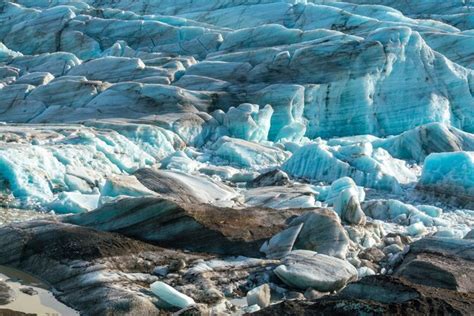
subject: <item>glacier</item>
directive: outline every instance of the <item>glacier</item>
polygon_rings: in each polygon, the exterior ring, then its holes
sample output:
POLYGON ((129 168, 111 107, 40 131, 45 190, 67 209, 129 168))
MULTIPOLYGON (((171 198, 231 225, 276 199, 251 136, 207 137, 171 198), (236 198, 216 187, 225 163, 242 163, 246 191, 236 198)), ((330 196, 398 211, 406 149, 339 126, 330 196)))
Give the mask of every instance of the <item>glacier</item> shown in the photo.
MULTIPOLYGON (((94 235, 100 240, 113 240, 114 253, 129 268, 123 271, 107 256, 110 243, 86 245, 91 249, 72 249, 63 268, 90 267, 77 276, 74 286, 63 288, 61 281, 35 266, 29 272, 64 290, 64 302, 85 314, 109 314, 116 311, 153 315, 163 311, 226 314, 267 309, 287 300, 318 299, 335 290, 339 298, 354 295, 356 286, 374 287, 386 277, 411 277, 439 259, 420 250, 427 239, 453 272, 443 244, 452 242, 454 249, 468 243, 474 227, 474 2, 466 0, 161 0, 0 0, 0 236, 35 231, 27 236, 79 234, 66 247, 82 246, 84 236, 94 235), (76 286, 103 286, 103 302, 97 310, 67 291, 76 286), (246 298, 265 294, 265 304, 247 306, 246 298), (149 244, 165 254, 150 261, 149 244), (116 281, 124 285, 120 296, 110 284, 116 281), (139 245, 129 252, 120 245, 139 245)), ((465 287, 455 276, 444 282, 456 291, 465 287)), ((14 256, 8 246, 0 256, 14 256)), ((26 237, 15 234, 9 241, 26 237)), ((19 269, 29 265, 20 261, 19 269)))

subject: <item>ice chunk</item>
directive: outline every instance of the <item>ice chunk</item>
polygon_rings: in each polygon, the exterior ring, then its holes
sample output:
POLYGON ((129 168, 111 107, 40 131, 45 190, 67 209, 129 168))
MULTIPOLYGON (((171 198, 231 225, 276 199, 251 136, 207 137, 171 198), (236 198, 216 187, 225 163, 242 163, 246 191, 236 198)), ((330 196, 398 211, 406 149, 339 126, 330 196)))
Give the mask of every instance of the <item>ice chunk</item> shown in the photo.
POLYGON ((161 168, 189 173, 193 172, 199 168, 201 164, 197 161, 194 160, 187 156, 185 152, 181 151, 178 151, 161 161, 161 168))
POLYGON ((345 190, 350 188, 354 188, 357 192, 358 200, 362 203, 365 199, 365 192, 363 188, 364 187, 358 187, 352 179, 348 177, 343 177, 333 182, 329 188, 329 190, 325 199, 325 202, 329 204, 329 205, 334 204, 335 201, 341 192, 345 190))
POLYGON ((431 217, 440 217, 443 212, 444 211, 440 208, 435 206, 429 205, 417 205, 416 208, 431 217))
POLYGON ((239 194, 235 190, 221 182, 206 176, 189 174, 182 172, 166 170, 156 170, 149 168, 144 169, 140 169, 134 174, 143 185, 150 190, 167 198, 190 203, 198 203, 213 204, 225 206, 233 206, 234 202, 233 200, 238 198, 239 194))
POLYGON ((344 177, 337 180, 332 183, 326 202, 329 205, 333 205, 336 212, 344 221, 354 224, 365 224, 366 219, 359 203, 365 199, 365 193, 363 189, 356 186, 355 182, 350 178, 344 177))
POLYGON ((266 167, 270 167, 279 165, 289 157, 289 153, 282 150, 277 147, 254 143, 243 140, 227 137, 222 137, 211 147, 215 150, 213 154, 223 160, 242 167, 251 167, 256 169, 266 167))
POLYGON ((104 197, 134 196, 143 196, 156 195, 155 192, 151 191, 138 181, 138 180, 135 176, 117 175, 108 178, 105 183, 101 189, 101 196, 104 197))
POLYGON ((181 309, 189 306, 195 304, 194 300, 188 296, 184 294, 179 292, 172 287, 160 281, 158 281, 151 284, 150 287, 151 291, 159 298, 168 304, 178 307, 181 309))
POLYGON ((400 159, 410 160, 414 160, 418 162, 423 162, 426 157, 431 153, 444 152, 469 151, 474 149, 474 135, 462 131, 454 127, 445 125, 440 123, 430 123, 405 132, 400 135, 381 140, 375 140, 373 143, 374 147, 380 147, 385 149, 393 156, 400 159))
POLYGON ((237 108, 231 107, 225 116, 223 122, 229 132, 229 136, 246 140, 257 142, 267 140, 270 127, 270 122, 273 112, 272 106, 268 105, 259 110, 259 106, 254 104, 245 103, 238 106, 237 108))
POLYGON ((407 227, 407 233, 410 235, 417 236, 425 233, 426 231, 426 229, 422 222, 417 222, 407 227))
POLYGON ((98 207, 99 203, 100 194, 84 194, 80 192, 75 191, 73 192, 61 192, 56 198, 56 199, 49 204, 49 208, 53 210, 57 213, 63 214, 72 213, 78 213, 85 212, 93 210, 98 207))
POLYGON ((319 204, 315 200, 316 193, 311 186, 305 185, 294 185, 290 186, 271 186, 249 189, 244 192, 245 202, 248 206, 261 206, 278 209, 295 208, 311 208, 316 206, 319 204))
POLYGON ((426 190, 431 190, 438 193, 457 196, 461 199, 465 199, 468 201, 474 201, 474 152, 457 152, 453 153, 434 153, 429 155, 425 160, 421 177, 417 186, 426 190))
MULTIPOLYGON (((421 211, 413 205, 407 204, 397 200, 390 199, 388 200, 373 200, 362 203, 362 208, 366 215, 376 219, 397 221, 401 224, 404 224, 422 222, 426 226, 433 226, 434 222, 432 217, 424 212, 421 211)), ((437 208, 428 207, 428 208, 422 206, 423 209, 432 211, 437 208)))
POLYGON ((297 225, 291 226, 275 235, 268 241, 264 243, 260 249, 260 251, 265 253, 268 258, 281 258, 288 254, 292 249, 298 235, 303 227, 303 222, 297 225))
POLYGON ((262 308, 264 308, 270 305, 271 294, 270 291, 270 286, 267 284, 263 284, 253 289, 248 292, 246 298, 248 306, 252 306, 252 305, 256 304, 262 308))
POLYGON ((365 215, 360 206, 358 195, 358 191, 352 188, 348 188, 340 192, 339 195, 334 204, 334 209, 341 217, 345 221, 353 224, 364 225, 366 221, 365 215))

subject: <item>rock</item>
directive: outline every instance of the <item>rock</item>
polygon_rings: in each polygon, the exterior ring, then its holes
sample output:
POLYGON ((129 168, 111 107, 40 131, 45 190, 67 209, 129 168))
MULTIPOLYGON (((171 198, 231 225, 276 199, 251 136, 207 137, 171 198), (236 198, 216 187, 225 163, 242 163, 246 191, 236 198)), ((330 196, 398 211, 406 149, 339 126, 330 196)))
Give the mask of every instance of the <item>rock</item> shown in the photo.
POLYGON ((177 291, 170 286, 160 281, 157 281, 150 285, 151 291, 162 300, 171 306, 175 306, 181 309, 186 308, 191 305, 195 304, 193 299, 177 291))
POLYGON ((158 266, 153 269, 153 274, 159 276, 165 277, 169 272, 169 270, 167 266, 158 266))
POLYGON ((208 177, 200 176, 195 176, 181 172, 164 170, 142 169, 138 169, 134 174, 141 183, 148 189, 168 199, 173 199, 177 201, 188 203, 207 203, 229 205, 233 205, 229 201, 239 196, 236 191, 222 183, 215 181, 208 177))
POLYGON ((384 248, 383 251, 386 255, 390 254, 394 254, 403 251, 403 248, 396 244, 392 244, 384 248))
POLYGON ((268 307, 257 313, 257 315, 361 315, 369 314, 377 315, 424 314, 434 313, 445 314, 469 315, 474 297, 472 293, 463 293, 442 289, 435 289, 410 283, 404 280, 386 276, 369 276, 355 283, 351 283, 338 294, 331 296, 325 296, 312 302, 304 301, 287 301, 268 307))
POLYGON ((194 315, 192 316, 206 315, 210 313, 208 306, 204 304, 194 304, 180 310, 174 313, 174 315, 178 316, 179 315, 194 315))
POLYGON ((281 170, 277 169, 273 169, 275 170, 270 171, 259 176, 251 182, 250 182, 248 186, 253 188, 257 187, 274 186, 284 186, 290 183, 290 180, 287 174, 281 170))
POLYGON ((249 206, 256 206, 267 207, 277 209, 306 208, 312 208, 321 206, 320 202, 315 200, 318 193, 309 185, 305 184, 294 184, 286 186, 271 186, 252 188, 249 189, 244 192, 245 204, 249 206))
POLYGON ((346 261, 336 258, 306 250, 296 250, 291 252, 283 259, 282 264, 275 269, 274 273, 286 284, 293 287, 304 290, 311 288, 321 292, 329 292, 341 289, 349 282, 357 279, 357 270, 351 264, 346 261))
POLYGON ((182 259, 177 259, 179 260, 175 260, 171 261, 170 265, 169 266, 169 271, 172 272, 178 272, 182 270, 186 267, 186 262, 182 259))
POLYGON ((305 291, 304 296, 307 300, 313 301, 322 297, 331 294, 327 292, 320 292, 315 290, 311 288, 309 288, 305 291))
POLYGON ((28 287, 23 287, 19 289, 21 290, 20 291, 26 294, 31 296, 39 294, 38 293, 34 288, 28 287))
POLYGON ((0 308, 0 312, 2 316, 35 316, 36 314, 25 313, 12 310, 8 309, 4 309, 0 308))
POLYGON ((300 223, 299 225, 290 226, 290 227, 280 232, 274 236, 268 241, 264 243, 260 249, 260 251, 265 253, 268 258, 272 258, 276 259, 281 258, 287 255, 293 248, 293 246, 304 224, 300 223))
POLYGON ((359 255, 359 258, 368 260, 376 263, 382 260, 385 256, 384 252, 381 250, 377 248, 373 247, 369 248, 367 248, 362 251, 359 255))
POLYGON ((125 198, 105 205, 91 212, 69 216, 62 219, 63 221, 100 230, 116 232, 138 239, 167 247, 186 249, 201 252, 235 255, 262 256, 259 249, 265 241, 286 227, 285 221, 290 217, 301 214, 302 210, 274 210, 262 208, 246 208, 240 209, 222 208, 210 205, 185 203, 178 203, 171 200, 155 197, 142 197, 138 198, 125 198))
MULTIPOLYGON (((6 305, 12 302, 16 299, 16 296, 13 290, 5 282, 1 281, 0 282, 0 306, 2 305, 6 305)), ((1 313, 1 309, 0 311, 1 313)))
POLYGON ((463 239, 441 238, 430 237, 418 240, 410 245, 410 249, 402 263, 395 271, 394 275, 408 279, 412 282, 432 287, 453 290, 461 292, 474 292, 473 286, 474 282, 472 278, 474 274, 473 262, 474 260, 473 241, 469 239, 463 239))
POLYGON ((303 227, 298 236, 294 246, 297 249, 303 249, 315 251, 319 253, 345 259, 349 243, 349 238, 346 232, 340 222, 340 220, 336 213, 327 209, 318 209, 313 211, 309 211, 302 215, 294 219, 290 222, 290 226, 294 226, 303 223, 303 227))
POLYGON ((246 298, 248 306, 257 305, 261 308, 264 308, 270 305, 271 294, 270 291, 270 286, 267 284, 263 284, 253 289, 248 292, 246 298))

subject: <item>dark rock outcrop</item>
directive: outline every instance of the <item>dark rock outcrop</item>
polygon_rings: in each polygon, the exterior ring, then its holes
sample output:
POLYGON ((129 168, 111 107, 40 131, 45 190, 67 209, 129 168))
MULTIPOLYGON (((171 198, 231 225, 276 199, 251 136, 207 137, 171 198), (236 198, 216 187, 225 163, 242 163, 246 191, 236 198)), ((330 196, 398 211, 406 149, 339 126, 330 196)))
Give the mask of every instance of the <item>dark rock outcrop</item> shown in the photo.
POLYGON ((395 275, 410 280, 411 282, 433 287, 454 290, 461 292, 474 292, 474 240, 468 239, 435 238, 431 237, 419 240, 410 245, 410 250, 403 262, 395 271, 395 275))
POLYGON ((291 183, 288 175, 286 173, 279 169, 275 169, 273 170, 268 172, 260 175, 248 184, 248 187, 252 188, 268 186, 283 186, 291 183))
POLYGON ((39 277, 54 287, 56 298, 85 315, 158 315, 160 311, 154 304, 154 297, 148 290, 150 283, 156 281, 156 277, 151 276, 152 268, 180 259, 187 261, 205 257, 186 254, 164 249, 112 233, 102 232, 91 229, 68 224, 42 220, 8 225, 0 228, 0 264, 7 265, 39 277))
POLYGON ((454 315, 472 315, 472 306, 474 299, 474 293, 461 293, 443 289, 439 289, 418 285, 399 279, 387 276, 368 276, 358 282, 349 284, 346 288, 337 295, 324 297, 315 301, 286 301, 269 307, 256 313, 256 315, 346 315, 454 315))
POLYGON ((99 230, 117 232, 130 237, 165 247, 182 248, 198 252, 206 252, 229 255, 261 256, 259 249, 266 240, 285 228, 287 219, 302 213, 302 210, 278 210, 259 208, 232 209, 200 204, 180 203, 158 197, 145 197, 143 198, 125 198, 109 204, 91 212, 66 217, 63 221, 74 224, 94 228, 99 230))
MULTIPOLYGON (((1 281, 0 282, 0 306, 8 304, 15 300, 15 295, 13 291, 5 282, 1 281)), ((0 315, 2 315, 1 312, 0 310, 0 315)))

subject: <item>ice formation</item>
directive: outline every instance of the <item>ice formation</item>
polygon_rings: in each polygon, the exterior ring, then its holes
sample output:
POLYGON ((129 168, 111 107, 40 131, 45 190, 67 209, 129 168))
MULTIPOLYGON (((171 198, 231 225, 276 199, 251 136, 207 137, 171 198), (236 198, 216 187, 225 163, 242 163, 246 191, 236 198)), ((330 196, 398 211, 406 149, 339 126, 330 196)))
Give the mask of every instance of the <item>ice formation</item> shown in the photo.
MULTIPOLYGON (((319 291, 336 291, 358 277, 390 272, 401 261, 410 242, 430 235, 445 239, 464 238, 474 226, 474 5, 468 1, 448 1, 336 0, 5 0, 0 4, 0 214, 34 211, 71 220, 73 224, 122 233, 131 232, 146 242, 167 241, 191 231, 224 238, 226 242, 256 243, 249 248, 269 262, 279 261, 275 273, 285 285, 303 290, 310 286, 319 291), (222 212, 267 212, 278 218, 278 223, 249 215, 244 227, 230 215, 218 223, 241 228, 237 237, 226 234, 234 230, 218 229, 189 209, 222 212), (172 219, 156 218, 163 210, 186 209, 176 228, 172 219), (155 222, 168 225, 169 232, 141 231, 135 226, 151 227, 155 222), (263 234, 252 226, 266 227, 263 234)), ((185 309, 195 300, 169 286, 160 281, 150 288, 161 301, 185 309)), ((267 306, 267 278, 248 291, 249 310, 267 306)))

